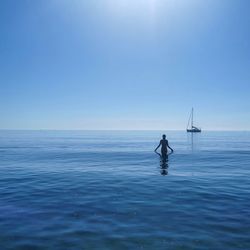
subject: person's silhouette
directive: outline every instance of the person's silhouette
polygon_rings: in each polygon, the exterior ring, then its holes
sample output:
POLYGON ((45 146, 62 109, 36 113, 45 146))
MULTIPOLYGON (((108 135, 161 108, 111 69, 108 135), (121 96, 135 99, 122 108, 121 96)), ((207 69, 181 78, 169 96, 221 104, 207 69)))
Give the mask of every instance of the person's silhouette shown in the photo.
POLYGON ((173 153, 173 149, 169 146, 168 141, 166 138, 166 136, 164 133, 162 136, 162 139, 157 147, 156 146, 155 152, 157 152, 157 150, 161 145, 161 155, 163 158, 167 158, 168 148, 172 151, 170 152, 173 153))

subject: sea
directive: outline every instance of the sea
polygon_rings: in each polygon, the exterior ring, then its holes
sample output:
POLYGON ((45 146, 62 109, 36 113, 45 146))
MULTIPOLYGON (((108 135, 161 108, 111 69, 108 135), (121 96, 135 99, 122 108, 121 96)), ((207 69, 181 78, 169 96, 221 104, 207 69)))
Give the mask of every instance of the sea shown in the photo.
POLYGON ((202 131, 202 133, 187 133, 183 131, 48 131, 44 130, 34 131, 20 131, 0 130, 0 250, 7 250, 100 250, 124 249, 175 250, 227 250, 250 250, 250 132, 216 131, 202 131), (164 132, 174 153, 163 159, 153 151, 160 141, 164 132))

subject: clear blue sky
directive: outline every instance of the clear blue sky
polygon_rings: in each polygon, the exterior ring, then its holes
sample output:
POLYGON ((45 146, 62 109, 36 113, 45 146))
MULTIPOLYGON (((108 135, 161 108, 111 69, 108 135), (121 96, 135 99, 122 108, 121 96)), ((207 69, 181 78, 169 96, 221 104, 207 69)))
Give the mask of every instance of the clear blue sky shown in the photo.
POLYGON ((196 124, 204 129, 250 129, 250 5, 250 0, 92 0, 0 0, 0 128, 7 129, 185 129, 190 110, 194 106, 196 124))

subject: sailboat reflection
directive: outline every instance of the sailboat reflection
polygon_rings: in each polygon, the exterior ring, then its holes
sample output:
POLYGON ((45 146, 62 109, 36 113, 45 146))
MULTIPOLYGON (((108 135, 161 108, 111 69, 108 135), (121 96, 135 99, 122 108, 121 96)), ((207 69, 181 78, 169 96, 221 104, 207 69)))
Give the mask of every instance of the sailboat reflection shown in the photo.
POLYGON ((169 169, 168 161, 168 157, 171 153, 172 155, 172 152, 168 154, 161 154, 157 152, 154 152, 160 156, 160 164, 161 172, 160 170, 161 175, 168 175, 168 167, 169 169))

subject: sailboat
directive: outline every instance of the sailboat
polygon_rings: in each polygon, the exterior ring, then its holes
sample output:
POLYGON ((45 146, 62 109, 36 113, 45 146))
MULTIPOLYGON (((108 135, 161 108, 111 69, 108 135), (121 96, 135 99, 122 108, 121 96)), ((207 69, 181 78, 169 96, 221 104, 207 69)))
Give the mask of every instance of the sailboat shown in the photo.
POLYGON ((201 129, 194 126, 193 123, 193 107, 188 121, 187 127, 186 131, 187 129, 187 132, 195 133, 196 132, 201 132, 201 129), (191 128, 190 125, 190 119, 191 121, 191 128))

